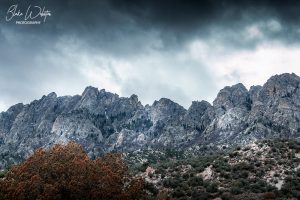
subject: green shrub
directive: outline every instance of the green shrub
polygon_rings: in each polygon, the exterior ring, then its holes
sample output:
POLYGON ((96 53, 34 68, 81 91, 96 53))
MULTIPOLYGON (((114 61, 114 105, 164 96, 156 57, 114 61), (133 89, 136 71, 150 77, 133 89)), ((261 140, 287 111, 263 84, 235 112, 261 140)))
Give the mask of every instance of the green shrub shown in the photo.
POLYGON ((209 195, 209 194, 203 191, 194 190, 192 194, 192 200, 208 200, 210 196, 209 195))
POLYGON ((173 193, 173 195, 176 199, 176 197, 181 197, 185 196, 185 192, 181 189, 183 188, 177 187, 173 193))
POLYGON ((229 179, 231 176, 231 174, 226 172, 223 172, 223 170, 220 174, 220 176, 226 179, 229 179))
POLYGON ((224 192, 221 196, 221 199, 224 200, 232 200, 233 199, 232 195, 228 192, 224 192))
POLYGON ((7 172, 3 170, 1 171, 0 172, 0 178, 4 178, 4 177, 6 173, 7 172))
POLYGON ((232 194, 236 195, 242 193, 241 189, 238 187, 235 186, 231 188, 230 191, 232 194))
POLYGON ((208 187, 206 187, 206 191, 209 193, 214 193, 218 192, 218 187, 216 183, 211 183, 213 184, 208 185, 208 187))
POLYGON ((189 185, 192 186, 202 186, 203 184, 203 179, 201 177, 193 176, 195 177, 191 177, 188 182, 189 185))
POLYGON ((163 184, 166 188, 167 187, 175 188, 179 185, 179 181, 173 178, 167 178, 169 179, 164 179, 163 184))
POLYGON ((231 158, 233 158, 239 155, 240 154, 236 151, 229 154, 230 159, 231 158))
POLYGON ((285 179, 285 184, 282 186, 281 191, 283 194, 288 196, 289 197, 294 197, 299 198, 300 196, 300 178, 289 176, 285 179))

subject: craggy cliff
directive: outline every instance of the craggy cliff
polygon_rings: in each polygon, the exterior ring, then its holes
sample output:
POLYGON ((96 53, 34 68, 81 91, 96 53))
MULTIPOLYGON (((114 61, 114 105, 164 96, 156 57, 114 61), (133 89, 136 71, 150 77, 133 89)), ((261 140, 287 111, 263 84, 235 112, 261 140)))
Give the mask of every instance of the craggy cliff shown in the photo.
POLYGON ((150 105, 143 106, 136 95, 127 98, 88 86, 81 95, 57 97, 56 93, 51 93, 26 105, 18 104, 11 107, 5 112, 0 113, 0 168, 22 161, 38 147, 48 147, 56 143, 64 143, 70 140, 75 140, 82 144, 91 157, 97 156, 109 151, 130 151, 140 149, 151 149, 174 148, 186 151, 201 152, 207 149, 221 150, 237 145, 245 145, 257 140, 269 138, 289 138, 300 139, 300 77, 294 74, 283 74, 273 76, 262 86, 252 86, 249 91, 241 83, 223 88, 218 94, 212 105, 205 101, 194 101, 187 110, 178 104, 164 97, 150 105))

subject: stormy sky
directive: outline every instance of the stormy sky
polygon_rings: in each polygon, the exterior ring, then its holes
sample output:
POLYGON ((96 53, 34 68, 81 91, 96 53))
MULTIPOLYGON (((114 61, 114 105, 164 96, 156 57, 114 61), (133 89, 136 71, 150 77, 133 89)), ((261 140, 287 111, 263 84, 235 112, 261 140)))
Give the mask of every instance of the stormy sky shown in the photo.
POLYGON ((204 0, 200 1, 176 0, 91 0, 87 1, 79 0, 1 0, 0 5, 0 111, 4 111, 10 106, 19 102, 27 103, 53 91, 60 95, 70 95, 81 94, 86 86, 91 85, 124 96, 137 94, 143 104, 151 104, 154 100, 166 97, 171 99, 187 108, 193 100, 205 100, 212 102, 220 89, 227 85, 231 85, 241 82, 248 88, 252 85, 263 84, 270 76, 286 72, 300 74, 300 1, 290 1, 263 0, 257 1, 204 0), (28 21, 41 20, 42 24, 15 24, 19 20, 24 20, 24 16, 15 16, 10 20, 6 20, 10 15, 9 8, 14 5, 25 15, 27 9, 31 5, 32 12, 37 12, 34 6, 43 7, 52 14, 45 19, 39 16, 28 21))

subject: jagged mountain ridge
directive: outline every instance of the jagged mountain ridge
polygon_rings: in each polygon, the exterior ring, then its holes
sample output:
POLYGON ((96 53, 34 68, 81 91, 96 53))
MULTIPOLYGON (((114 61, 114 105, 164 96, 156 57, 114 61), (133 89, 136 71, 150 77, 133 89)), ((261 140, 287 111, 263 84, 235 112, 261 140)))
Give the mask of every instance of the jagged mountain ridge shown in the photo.
POLYGON ((262 86, 252 86, 249 91, 241 83, 223 88, 218 94, 212 105, 205 101, 194 101, 187 110, 178 104, 164 97, 150 105, 143 106, 135 94, 128 98, 92 87, 87 87, 81 95, 57 97, 56 93, 51 93, 26 105, 16 104, 0 114, 0 167, 19 162, 39 147, 48 147, 56 143, 63 143, 71 140, 75 140, 84 146, 91 157, 97 156, 109 151, 130 151, 144 148, 149 149, 174 148, 189 151, 200 151, 207 148, 216 148, 220 149, 238 145, 244 145, 260 139, 271 138, 291 138, 300 139, 300 78, 295 74, 283 74, 273 76, 262 86))

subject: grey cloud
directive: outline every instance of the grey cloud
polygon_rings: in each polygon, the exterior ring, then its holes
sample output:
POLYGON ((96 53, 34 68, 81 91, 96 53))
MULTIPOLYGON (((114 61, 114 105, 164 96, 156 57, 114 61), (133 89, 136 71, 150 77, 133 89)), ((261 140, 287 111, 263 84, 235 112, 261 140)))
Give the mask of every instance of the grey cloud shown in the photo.
POLYGON ((300 2, 296 1, 279 1, 263 0, 258 2, 243 0, 237 2, 232 0, 216 1, 209 0, 199 1, 167 0, 163 1, 154 0, 150 1, 124 0, 105 0, 99 1, 93 0, 86 2, 78 0, 38 0, 34 1, 18 0, 2 0, 0 4, 0 87, 1 99, 6 102, 13 103, 20 101, 28 101, 52 90, 70 94, 80 92, 89 82, 81 73, 78 64, 70 57, 66 56, 65 52, 72 48, 73 57, 78 57, 84 54, 107 56, 117 60, 122 59, 132 61, 144 58, 148 56, 154 59, 163 59, 154 55, 153 52, 169 57, 160 63, 163 70, 171 76, 166 80, 158 80, 150 87, 151 78, 144 77, 148 70, 142 70, 143 66, 135 66, 142 76, 141 78, 133 77, 128 83, 121 81, 113 66, 107 66, 114 82, 121 84, 122 93, 126 95, 136 91, 142 99, 148 102, 155 97, 168 97, 185 105, 190 101, 213 95, 216 87, 208 71, 209 66, 202 66, 198 63, 173 61, 178 52, 184 51, 189 42, 199 39, 203 40, 212 45, 223 45, 231 51, 236 51, 240 49, 254 49, 261 41, 277 40, 287 43, 299 44, 299 16, 300 2), (5 14, 9 6, 16 3, 23 9, 30 4, 45 5, 52 13, 45 24, 35 26, 23 26, 4 21, 5 14), (259 26, 265 38, 244 39, 244 31, 249 25, 276 20, 272 30, 266 23, 259 26), (190 82, 182 81, 183 87, 174 85, 171 78, 180 75, 191 78, 190 82), (276 22, 280 23, 281 28, 276 30, 276 22), (193 94, 195 90, 200 92, 197 94, 193 94))
POLYGON ((134 91, 139 96, 143 103, 151 104, 155 100, 166 97, 188 108, 193 100, 200 100, 205 99, 210 101, 215 97, 217 88, 214 82, 212 72, 208 71, 208 67, 198 62, 188 61, 189 60, 180 61, 168 54, 164 54, 164 58, 158 57, 153 57, 153 59, 161 60, 160 66, 143 65, 139 65, 138 73, 141 77, 133 77, 121 83, 122 94, 129 96, 134 91))
MULTIPOLYGON (((296 1, 271 1, 265 0, 257 2, 243 0, 238 2, 229 0, 221 1, 213 1, 209 0, 199 1, 166 0, 162 1, 111 0, 83 2, 79 0, 65 1, 37 1, 38 4, 46 5, 53 13, 52 17, 49 17, 47 23, 40 26, 16 26, 10 23, 1 23, 21 34, 19 37, 30 37, 31 34, 37 35, 40 42, 46 41, 53 42, 63 39, 72 37, 76 40, 80 40, 87 44, 88 48, 95 48, 96 51, 102 50, 101 53, 109 53, 118 56, 124 56, 135 55, 153 48, 153 40, 159 40, 161 44, 161 50, 167 50, 179 48, 187 42, 199 37, 204 39, 209 38, 212 30, 219 29, 222 31, 225 38, 229 39, 228 43, 233 45, 237 42, 233 38, 229 38, 232 32, 238 32, 246 26, 253 23, 271 19, 276 19, 283 25, 282 30, 276 33, 265 31, 269 38, 275 37, 288 42, 299 39, 298 27, 299 23, 299 12, 300 3, 296 1)), ((1 14, 14 2, 19 2, 7 0, 0 4, 1 14)), ((247 47, 253 43, 243 43, 240 37, 240 42, 233 47, 247 47)), ((29 3, 22 2, 20 7, 25 7, 29 3)))
MULTIPOLYGON (((36 1, 46 6, 53 12, 53 16, 48 18, 48 22, 42 26, 27 26, 23 27, 5 23, 9 27, 20 31, 25 35, 24 31, 38 35, 43 39, 57 39, 63 36, 72 36, 88 43, 90 47, 105 49, 106 52, 122 55, 130 52, 135 53, 139 52, 136 47, 144 48, 151 44, 145 44, 142 35, 146 35, 150 32, 156 32, 158 37, 162 40, 163 47, 170 48, 179 47, 188 40, 198 37, 207 37, 212 26, 220 27, 227 30, 237 31, 248 24, 266 19, 278 19, 284 26, 281 32, 288 33, 288 37, 283 37, 278 32, 277 36, 284 40, 291 40, 288 38, 298 38, 296 32, 299 21, 298 8, 300 3, 296 1, 269 1, 265 0, 257 2, 251 1, 213 1, 209 0, 199 1, 185 1, 179 0, 171 1, 167 0, 163 1, 141 1, 129 0, 125 1, 115 0, 94 1, 84 2, 77 0, 69 1, 36 1)), ((1 6, 2 14, 13 1, 6 1, 1 6)), ((26 5, 26 1, 22 1, 21 7, 26 5)))

